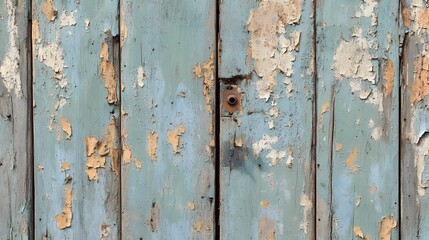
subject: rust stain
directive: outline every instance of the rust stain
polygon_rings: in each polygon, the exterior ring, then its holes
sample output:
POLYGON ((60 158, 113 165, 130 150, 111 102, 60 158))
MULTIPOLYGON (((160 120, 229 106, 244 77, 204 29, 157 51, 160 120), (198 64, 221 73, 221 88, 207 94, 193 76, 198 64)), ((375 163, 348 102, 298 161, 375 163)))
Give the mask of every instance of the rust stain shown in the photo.
POLYGON ((68 171, 70 168, 70 163, 68 162, 63 162, 60 167, 61 171, 68 171))
POLYGON ((158 133, 154 132, 150 132, 148 136, 148 152, 150 159, 151 157, 152 162, 156 162, 157 161, 157 157, 158 139, 158 133))
POLYGON ((151 214, 150 215, 149 224, 151 228, 151 231, 154 232, 158 230, 160 222, 160 210, 156 202, 152 202, 151 214))
POLYGON ((275 230, 276 228, 276 224, 274 220, 269 218, 265 216, 259 220, 258 229, 258 239, 261 240, 275 240, 276 238, 276 234, 275 230))
POLYGON ((393 63, 389 58, 386 63, 383 78, 386 81, 384 85, 385 90, 384 93, 386 97, 391 95, 392 91, 393 91, 394 81, 394 67, 393 63))
POLYGON ((70 123, 67 119, 63 117, 62 119, 61 117, 61 121, 60 123, 63 131, 67 134, 66 139, 69 140, 70 140, 70 139, 72 135, 72 127, 70 123))
POLYGON ((57 15, 57 9, 55 8, 53 0, 48 0, 44 2, 43 2, 41 6, 42 8, 42 13, 44 14, 48 21, 53 22, 55 19, 57 15))
POLYGON ((411 11, 407 8, 402 8, 401 15, 402 13, 403 23, 405 27, 409 27, 411 24, 411 11))
POLYGON ((351 153, 345 162, 346 165, 351 172, 356 173, 358 171, 358 167, 355 164, 355 162, 357 158, 357 147, 354 147, 351 153))
POLYGON ((390 240, 391 238, 391 230, 397 227, 397 221, 392 217, 384 217, 381 221, 380 225, 379 234, 379 239, 382 240, 390 240))
POLYGON ((71 226, 72 218, 72 206, 73 190, 70 186, 66 186, 64 190, 65 194, 65 201, 64 199, 65 205, 63 209, 62 208, 62 213, 55 216, 57 223, 57 227, 60 229, 65 229, 70 227, 71 226))
POLYGON ((100 53, 100 60, 99 67, 101 74, 105 81, 105 87, 107 90, 108 94, 107 98, 107 102, 110 104, 116 104, 118 100, 117 98, 117 94, 116 90, 117 86, 117 82, 115 76, 115 72, 113 62, 109 60, 109 47, 107 43, 103 41, 100 53))
POLYGON ((173 149, 173 153, 177 154, 179 152, 180 136, 184 134, 185 132, 185 126, 182 124, 180 124, 177 128, 172 131, 168 131, 168 140, 171 145, 172 145, 173 149))
POLYGON ((410 97, 411 105, 413 106, 415 102, 417 102, 423 100, 429 93, 429 57, 425 54, 427 54, 426 49, 421 56, 417 57, 416 61, 414 63, 415 72, 414 77, 414 81, 411 85, 410 93, 410 97))
POLYGON ((270 202, 268 201, 261 201, 260 204, 263 208, 267 208, 269 206, 270 202))
POLYGON ((209 59, 205 62, 196 65, 193 70, 194 75, 198 77, 203 79, 203 95, 205 99, 207 110, 210 113, 212 113, 212 98, 211 94, 215 85, 214 74, 214 52, 212 52, 209 59))
POLYGON ((261 0, 257 9, 251 11, 247 25, 247 30, 252 33, 249 42, 250 49, 247 50, 254 62, 255 68, 254 70, 261 79, 256 82, 256 89, 258 93, 258 98, 268 101, 273 91, 276 84, 276 78, 280 71, 289 79, 293 73, 293 64, 295 60, 295 53, 299 50, 300 32, 291 32, 287 39, 286 34, 286 27, 289 25, 299 24, 301 16, 302 4, 301 0, 261 0))

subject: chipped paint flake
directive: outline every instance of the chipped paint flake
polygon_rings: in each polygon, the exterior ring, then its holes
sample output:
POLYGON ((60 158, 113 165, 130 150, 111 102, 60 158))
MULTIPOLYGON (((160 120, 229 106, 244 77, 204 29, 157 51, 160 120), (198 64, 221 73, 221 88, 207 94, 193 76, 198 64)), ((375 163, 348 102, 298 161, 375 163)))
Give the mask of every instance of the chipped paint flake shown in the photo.
POLYGON ((276 224, 275 220, 271 219, 266 216, 259 220, 258 229, 258 239, 261 240, 272 240, 276 239, 276 224))
MULTIPOLYGON (((426 193, 426 190, 429 186, 429 179, 424 179, 423 174, 425 171, 426 166, 427 156, 429 156, 429 138, 423 137, 418 141, 418 142, 415 147, 414 164, 416 168, 417 182, 417 192, 420 198, 424 197, 426 193)), ((418 201, 420 201, 419 198, 418 201)))
POLYGON ((351 172, 355 173, 359 170, 357 166, 356 167, 355 162, 357 158, 357 147, 354 147, 348 158, 346 159, 345 163, 347 167, 351 172))
POLYGON ((285 158, 287 153, 285 152, 287 151, 280 151, 273 149, 266 155, 266 158, 272 159, 271 160, 269 164, 271 166, 277 166, 281 160, 285 158))
POLYGON ((111 233, 110 226, 107 224, 103 223, 101 226, 101 233, 100 240, 106 240, 111 239, 111 233))
POLYGON ((343 146, 341 143, 335 143, 335 149, 337 152, 342 150, 343 146))
POLYGON ((61 171, 64 171, 62 172, 70 170, 70 163, 68 162, 63 162, 60 167, 61 171))
POLYGON ((180 136, 182 136, 185 132, 185 126, 182 124, 179 125, 179 126, 172 131, 168 131, 168 142, 172 145, 173 151, 173 153, 178 154, 179 152, 180 136))
POLYGON ((90 20, 89 19, 85 19, 84 25, 85 27, 85 31, 88 32, 89 32, 90 22, 90 20))
POLYGON ((300 229, 303 230, 306 235, 307 235, 308 229, 311 223, 310 224, 309 217, 311 212, 313 208, 313 203, 309 196, 305 194, 302 194, 300 200, 300 205, 303 209, 303 213, 302 222, 300 225, 300 229))
POLYGON ((157 157, 158 139, 158 133, 154 132, 150 132, 148 136, 148 154, 151 159, 152 162, 156 162, 157 161, 157 157))
POLYGON ((381 127, 375 127, 374 129, 373 127, 371 134, 371 139, 372 137, 375 141, 379 141, 383 135, 383 128, 381 127))
MULTIPOLYGON (((414 80, 411 84, 410 93, 410 101, 412 106, 417 102, 422 100, 429 95, 429 55, 427 50, 424 50, 422 54, 415 59, 414 66, 414 80)), ((429 20, 429 9, 428 11, 428 22, 429 20)))
POLYGON ((70 139, 72 135, 72 127, 70 123, 67 119, 63 117, 62 119, 61 117, 61 121, 60 123, 63 131, 67 134, 66 139, 69 140, 70 140, 70 139))
POLYGON ((20 56, 18 46, 18 27, 16 19, 16 8, 14 0, 6 0, 5 3, 8 16, 7 20, 8 28, 8 37, 9 39, 7 48, 8 50, 3 57, 0 67, 0 75, 3 79, 3 83, 9 93, 14 93, 18 98, 22 98, 22 85, 21 81, 19 64, 20 62, 20 56))
POLYGON ((384 87, 384 94, 386 97, 391 95, 393 90, 394 82, 394 77, 395 73, 394 72, 394 68, 393 61, 389 60, 387 60, 385 67, 383 78, 385 80, 384 87))
POLYGON ((103 141, 98 141, 95 137, 91 136, 85 138, 87 160, 85 164, 87 168, 85 171, 87 175, 89 180, 98 180, 99 178, 97 169, 101 168, 105 168, 106 157, 110 157, 111 163, 111 168, 113 172, 117 175, 119 175, 119 152, 116 146, 116 126, 114 121, 112 120, 107 127, 106 133, 104 137, 103 141))
POLYGON ((356 237, 358 237, 362 239, 365 239, 365 236, 362 231, 360 227, 356 226, 353 226, 353 231, 356 237))
POLYGON ((214 63, 215 57, 214 52, 212 52, 209 59, 205 62, 196 65, 193 70, 194 75, 198 77, 203 79, 203 95, 205 99, 207 110, 209 113, 213 113, 212 107, 213 109, 212 96, 213 89, 215 85, 214 66, 215 68, 214 63))
POLYGON ((77 10, 72 11, 71 10, 70 15, 67 15, 66 11, 64 8, 60 17, 60 28, 68 26, 75 26, 76 24, 75 15, 77 11, 77 10))
POLYGON ((326 103, 322 105, 321 114, 323 114, 327 112, 330 108, 330 102, 329 101, 327 102, 326 103))
POLYGON ((65 193, 64 206, 61 214, 56 214, 55 218, 57 222, 57 227, 60 229, 65 229, 70 227, 72 222, 72 206, 73 194, 73 190, 70 186, 66 186, 64 190, 65 193))
POLYGON ((117 84, 113 62, 109 60, 109 47, 107 43, 103 41, 100 53, 100 60, 99 67, 101 74, 105 81, 105 87, 107 90, 108 94, 107 98, 107 102, 110 104, 116 104, 118 100, 117 97, 117 84))
POLYGON ((56 42, 52 43, 50 43, 44 46, 40 46, 38 50, 38 55, 39 61, 43 63, 48 67, 52 69, 56 82, 57 87, 61 88, 65 88, 68 84, 68 80, 64 77, 63 71, 65 67, 64 58, 64 52, 60 45, 56 42))
POLYGON ((295 60, 295 52, 299 50, 300 32, 291 32, 288 39, 284 36, 286 31, 286 26, 289 25, 299 24, 301 16, 302 4, 301 0, 263 0, 259 3, 259 7, 251 12, 248 20, 247 27, 248 31, 252 33, 249 45, 248 53, 254 61, 255 71, 261 79, 256 82, 256 89, 258 93, 258 98, 268 101, 273 91, 276 84, 276 78, 280 71, 288 77, 291 77, 293 72, 293 64, 295 60))
POLYGON ((278 142, 278 137, 274 136, 271 137, 271 136, 264 134, 260 140, 252 144, 252 148, 255 156, 258 158, 261 151, 263 150, 272 149, 272 145, 278 142))
POLYGON ((143 66, 139 66, 137 69, 136 80, 135 85, 137 89, 137 87, 139 88, 143 88, 144 84, 144 80, 148 77, 147 76, 143 68, 143 66))
POLYGON ((397 221, 392 217, 386 217, 381 220, 379 232, 379 239, 382 240, 390 240, 391 238, 391 230, 397 227, 397 221))
POLYGON ((198 232, 201 232, 202 228, 203 228, 204 222, 201 220, 197 220, 193 225, 194 229, 198 232))
POLYGON ((268 200, 266 201, 261 201, 260 204, 261 207, 266 208, 269 206, 270 202, 268 200))
POLYGON ((41 6, 42 8, 42 12, 45 16, 49 22, 53 22, 56 18, 57 14, 57 9, 55 8, 53 0, 48 0, 44 2, 43 2, 41 6))
POLYGON ((123 17, 123 14, 120 14, 121 18, 120 19, 120 27, 121 31, 120 36, 120 47, 122 47, 126 40, 128 36, 128 28, 123 17))
POLYGON ((189 201, 188 204, 187 203, 189 209, 191 210, 195 210, 195 203, 193 201, 189 201))
POLYGON ((374 84, 375 82, 375 73, 374 69, 371 58, 372 59, 371 55, 368 50, 368 44, 364 38, 358 41, 349 42, 342 40, 339 45, 335 53, 334 59, 334 63, 333 67, 335 78, 339 80, 346 78, 358 79, 367 80, 374 84))

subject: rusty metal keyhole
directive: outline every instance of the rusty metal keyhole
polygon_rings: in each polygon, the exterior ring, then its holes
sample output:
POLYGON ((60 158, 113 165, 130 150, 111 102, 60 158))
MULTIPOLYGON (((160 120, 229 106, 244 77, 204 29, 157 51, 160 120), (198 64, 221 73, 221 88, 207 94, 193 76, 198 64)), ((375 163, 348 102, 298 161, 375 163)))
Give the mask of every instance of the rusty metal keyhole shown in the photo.
POLYGON ((222 100, 224 108, 228 113, 232 114, 237 111, 240 111, 241 107, 241 94, 237 90, 237 86, 231 85, 227 86, 225 86, 225 88, 222 95, 223 95, 222 100))
POLYGON ((228 95, 227 97, 227 101, 229 105, 234 106, 238 103, 238 101, 237 96, 233 95, 228 95))

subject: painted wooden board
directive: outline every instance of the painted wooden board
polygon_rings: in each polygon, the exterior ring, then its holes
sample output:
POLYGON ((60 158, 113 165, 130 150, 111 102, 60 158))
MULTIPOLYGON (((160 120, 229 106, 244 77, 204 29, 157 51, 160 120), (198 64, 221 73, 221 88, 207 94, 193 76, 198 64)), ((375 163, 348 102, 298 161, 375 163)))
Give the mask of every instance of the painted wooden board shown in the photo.
POLYGON ((398 151, 399 145, 399 98, 398 94, 399 64, 399 44, 398 1, 355 0, 351 1, 323 1, 317 1, 316 11, 317 31, 317 153, 317 218, 316 234, 319 239, 398 239, 399 203, 398 151))
POLYGON ((32 193, 32 167, 31 90, 31 79, 28 70, 29 65, 27 60, 29 52, 27 29, 29 7, 26 1, 18 1, 6 0, 0 2, 0 200, 0 239, 32 239, 32 208, 33 204, 32 193))
POLYGON ((215 8, 215 1, 138 1, 124 0, 121 5, 121 40, 123 45, 121 61, 123 89, 122 94, 122 147, 123 151, 122 166, 122 239, 212 239, 214 234, 214 191, 215 187, 214 176, 214 153, 215 67, 215 8))
POLYGON ((404 42, 402 46, 401 79, 402 86, 401 91, 402 95, 401 102, 401 193, 401 239, 429 239, 429 219, 428 215, 429 207, 429 198, 426 193, 429 182, 429 177, 426 163, 429 159, 429 118, 428 109, 429 99, 428 66, 429 55, 428 50, 429 10, 426 1, 401 1, 401 8, 402 18, 401 24, 403 31, 403 36, 404 42))
POLYGON ((314 239, 314 157, 312 153, 313 129, 314 71, 314 55, 313 48, 314 42, 313 21, 314 17, 312 1, 302 0, 285 0, 239 1, 225 0, 220 3, 220 22, 219 77, 221 81, 220 164, 220 239, 314 239))
POLYGON ((119 109, 120 105, 118 75, 119 23, 118 19, 119 11, 117 0, 75 1, 46 0, 33 0, 33 50, 34 54, 33 65, 34 83, 35 173, 35 239, 118 239, 120 230, 120 166, 118 137, 120 124, 119 109))

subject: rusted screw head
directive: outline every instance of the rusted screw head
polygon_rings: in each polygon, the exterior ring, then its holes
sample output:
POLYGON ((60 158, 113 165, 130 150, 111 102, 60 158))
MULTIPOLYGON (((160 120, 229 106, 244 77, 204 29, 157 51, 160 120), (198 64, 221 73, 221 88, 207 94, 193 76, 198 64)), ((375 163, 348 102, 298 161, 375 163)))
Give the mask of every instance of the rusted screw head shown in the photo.
POLYGON ((237 104, 238 102, 237 96, 233 95, 228 95, 227 97, 227 101, 229 105, 233 106, 237 104))

